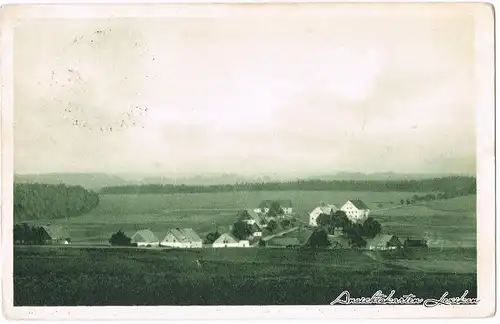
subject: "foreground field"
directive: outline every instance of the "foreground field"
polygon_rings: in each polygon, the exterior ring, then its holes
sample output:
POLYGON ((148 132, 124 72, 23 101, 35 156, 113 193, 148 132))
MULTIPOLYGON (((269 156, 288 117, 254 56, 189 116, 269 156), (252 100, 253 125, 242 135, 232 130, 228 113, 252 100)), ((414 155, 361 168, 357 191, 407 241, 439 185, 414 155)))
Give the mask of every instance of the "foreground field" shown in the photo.
MULTIPOLYGON (((239 209, 257 207, 262 200, 269 199, 291 199, 294 210, 302 219, 307 220, 307 214, 321 202, 328 202, 340 205, 349 199, 358 198, 364 200, 372 209, 383 208, 390 208, 401 199, 411 198, 414 193, 401 192, 299 191, 261 191, 259 192, 234 192, 177 194, 101 195, 99 206, 90 213, 82 216, 65 219, 50 220, 50 223, 64 225, 74 243, 106 243, 113 232, 122 229, 130 235, 139 229, 150 228, 161 240, 168 230, 174 227, 192 227, 201 237, 205 237, 208 232, 213 231, 216 224, 223 233, 235 220, 236 214, 239 209)), ((49 223, 49 221, 34 221, 35 224, 49 223)))
MULTIPOLYGON (((405 261, 422 264, 439 256, 440 251, 435 251, 426 256, 425 251, 405 256, 381 254, 382 262, 361 252, 349 250, 322 251, 256 248, 252 249, 207 249, 187 251, 123 249, 92 249, 37 247, 16 247, 14 251, 14 304, 18 306, 127 305, 300 305, 328 304, 344 290, 349 290, 352 296, 370 296, 379 289, 387 293, 393 288, 399 296, 410 292, 422 298, 439 297, 446 291, 453 295, 459 296, 467 289, 470 297, 476 296, 476 271, 455 272, 450 269, 434 269, 430 271, 399 265, 393 265, 391 261, 405 261)), ((447 250, 444 254, 449 262, 459 258, 475 265, 475 250, 447 250)))

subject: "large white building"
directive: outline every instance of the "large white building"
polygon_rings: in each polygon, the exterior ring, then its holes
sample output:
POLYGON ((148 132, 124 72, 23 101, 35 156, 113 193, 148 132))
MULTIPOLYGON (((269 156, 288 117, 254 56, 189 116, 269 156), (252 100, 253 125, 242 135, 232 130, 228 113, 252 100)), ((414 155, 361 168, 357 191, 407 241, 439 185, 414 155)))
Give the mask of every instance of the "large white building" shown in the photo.
POLYGON ((353 200, 349 200, 339 209, 345 212, 348 219, 355 223, 362 223, 368 218, 369 214, 369 207, 362 201, 358 199, 353 200))
POLYGON ((322 204, 314 209, 309 215, 309 225, 314 226, 318 226, 317 222, 317 218, 322 214, 330 214, 336 212, 338 209, 335 205, 331 204, 322 204))

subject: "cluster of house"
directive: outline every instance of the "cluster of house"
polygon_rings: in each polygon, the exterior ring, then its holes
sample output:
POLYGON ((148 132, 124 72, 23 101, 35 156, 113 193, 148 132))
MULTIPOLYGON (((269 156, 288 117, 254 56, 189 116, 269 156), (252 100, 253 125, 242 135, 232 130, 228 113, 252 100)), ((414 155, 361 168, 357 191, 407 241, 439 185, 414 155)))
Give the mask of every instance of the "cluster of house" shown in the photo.
POLYGON ((252 210, 256 213, 262 214, 266 214, 269 212, 270 208, 273 203, 278 203, 280 207, 283 211, 285 215, 289 215, 293 213, 293 209, 292 204, 290 200, 278 199, 280 200, 265 200, 261 202, 257 208, 256 208, 252 210))
POLYGON ((360 199, 356 199, 352 200, 348 200, 339 208, 332 204, 322 204, 314 209, 309 215, 309 226, 318 226, 317 222, 317 218, 322 214, 330 214, 335 212, 339 210, 344 211, 349 220, 355 223, 359 223, 361 224, 368 218, 370 210, 368 206, 360 199))
MULTIPOLYGON (((309 215, 309 226, 318 227, 317 221, 318 217, 323 214, 332 214, 339 210, 344 212, 349 220, 354 223, 361 224, 368 218, 370 211, 369 207, 361 199, 355 199, 351 200, 347 200, 340 208, 332 204, 328 204, 324 203, 314 209, 309 215)), ((406 238, 403 242, 395 235, 387 234, 383 234, 367 240, 366 248, 370 250, 390 250, 405 247, 427 247, 427 243, 425 239, 419 238, 406 238)), ((333 248, 349 248, 349 242, 341 233, 340 229, 337 230, 332 235, 328 235, 329 242, 333 248)))
MULTIPOLYGON (((256 208, 245 209, 239 212, 238 217, 250 225, 251 237, 256 239, 262 237, 264 228, 273 220, 290 217, 293 213, 292 205, 290 200, 265 200, 256 208), (283 215, 273 216, 268 215, 271 205, 277 201, 283 211, 283 215)), ((203 248, 203 241, 192 228, 176 228, 168 231, 162 241, 149 229, 143 229, 138 231, 131 236, 131 242, 139 247, 199 248, 203 248)), ((314 209, 309 215, 309 225, 313 227, 318 226, 317 219, 321 214, 330 214, 339 210, 344 211, 348 218, 355 223, 363 223, 368 217, 370 210, 364 202, 358 199, 349 200, 339 208, 332 204, 322 204, 314 209)), ((379 235, 372 239, 367 240, 366 248, 370 250, 389 250, 404 247, 427 247, 427 242, 420 238, 406 238, 403 242, 396 235, 379 235)), ((303 227, 298 230, 296 237, 275 237, 269 242, 271 246, 275 244, 281 246, 291 247, 307 245, 313 230, 303 227)), ((47 242, 54 244, 69 244, 70 238, 61 226, 42 226, 47 242)), ((238 247, 246 248, 251 246, 249 240, 238 240, 229 233, 223 233, 210 245, 214 248, 238 247)), ((332 248, 350 248, 349 242, 339 229, 327 237, 332 248)))
MULTIPOLYGON (((182 248, 203 248, 203 241, 192 228, 176 228, 168 231, 164 239, 160 241, 154 233, 149 229, 138 230, 131 238, 131 243, 135 244, 139 247, 159 247, 182 248)), ((229 233, 224 233, 212 243, 212 247, 216 248, 233 247, 249 247, 250 245, 249 240, 237 240, 229 233)))
POLYGON ((239 219, 247 223, 250 227, 251 235, 253 238, 257 238, 262 237, 263 233, 263 229, 272 221, 277 221, 280 219, 285 219, 290 217, 293 213, 293 209, 292 204, 290 200, 285 200, 281 199, 279 200, 265 200, 261 202, 257 208, 251 209, 251 208, 240 211, 239 215, 239 219), (270 208, 273 203, 277 203, 283 211, 283 215, 272 216, 268 215, 270 208))

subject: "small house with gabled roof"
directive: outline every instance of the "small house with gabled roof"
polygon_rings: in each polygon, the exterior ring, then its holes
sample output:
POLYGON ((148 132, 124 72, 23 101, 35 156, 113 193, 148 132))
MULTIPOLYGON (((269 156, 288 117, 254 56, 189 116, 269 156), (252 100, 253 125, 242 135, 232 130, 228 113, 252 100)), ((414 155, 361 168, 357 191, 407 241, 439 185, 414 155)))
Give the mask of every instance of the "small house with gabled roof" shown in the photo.
POLYGON ((378 235, 371 239, 367 240, 366 248, 370 250, 390 250, 397 249, 402 247, 402 245, 398 237, 394 235, 386 234, 384 235, 378 235))
POLYGON ((159 245, 159 240, 153 232, 149 229, 144 229, 136 232, 131 238, 131 243, 133 244, 137 244, 138 247, 158 247, 159 245))
POLYGON ((362 224, 368 218, 370 210, 368 206, 360 199, 355 199, 353 200, 349 200, 339 209, 345 212, 348 219, 354 223, 358 223, 362 224))
POLYGON ((166 247, 181 248, 202 248, 202 240, 192 228, 176 228, 169 231, 159 245, 166 247))
POLYGON ((213 248, 224 248, 245 247, 249 247, 250 245, 248 240, 241 240, 239 241, 234 238, 230 233, 224 233, 212 243, 213 248))

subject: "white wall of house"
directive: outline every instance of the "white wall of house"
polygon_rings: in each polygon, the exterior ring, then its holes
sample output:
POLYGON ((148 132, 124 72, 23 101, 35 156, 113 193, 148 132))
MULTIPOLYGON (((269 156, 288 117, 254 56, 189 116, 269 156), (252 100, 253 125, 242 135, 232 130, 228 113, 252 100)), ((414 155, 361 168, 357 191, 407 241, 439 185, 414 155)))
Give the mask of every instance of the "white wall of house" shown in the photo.
POLYGON ((191 242, 191 248, 202 248, 203 243, 201 242, 203 241, 198 241, 196 242, 191 242))
POLYGON ((292 207, 288 207, 286 208, 282 208, 282 210, 283 210, 285 214, 292 214, 293 210, 293 209, 292 207))
POLYGON ((261 231, 257 231, 253 233, 252 236, 255 237, 262 237, 262 232, 261 231))
POLYGON ((193 242, 179 242, 173 234, 169 233, 160 244, 160 246, 166 247, 181 248, 200 248, 202 247, 202 243, 201 241, 193 242))
MULTIPOLYGON (((325 211, 322 210, 326 207, 317 206, 309 215, 309 225, 312 226, 318 226, 317 222, 317 218, 325 211)), ((328 205, 332 207, 328 207, 328 213, 331 213, 332 211, 336 211, 339 209, 333 205, 328 205)))
POLYGON ((349 201, 347 201, 341 208, 341 210, 345 212, 349 220, 356 223, 361 223, 365 221, 368 217, 369 213, 369 210, 361 209, 362 210, 359 209, 353 204, 349 201))
POLYGON ((253 219, 247 219, 246 222, 247 224, 252 225, 256 223, 257 222, 253 219))
POLYGON ((394 246, 381 246, 375 245, 377 246, 368 246, 369 250, 394 250, 397 248, 394 246))
POLYGON ((316 221, 318 217, 318 216, 322 214, 322 210, 320 207, 316 207, 309 215, 309 225, 314 226, 318 226, 317 222, 316 221))
POLYGON ((269 208, 256 208, 255 207, 254 212, 259 213, 267 213, 269 210, 269 208))
POLYGON ((153 247, 157 247, 159 246, 159 242, 137 242, 137 246, 140 247, 149 247, 147 246, 153 247))
POLYGON ((249 247, 250 245, 248 240, 241 240, 241 241, 234 243, 213 243, 213 248, 238 248, 249 247))
POLYGON ((175 242, 167 241, 163 241, 159 244, 164 247, 182 248, 191 248, 191 243, 185 242, 175 242))

